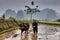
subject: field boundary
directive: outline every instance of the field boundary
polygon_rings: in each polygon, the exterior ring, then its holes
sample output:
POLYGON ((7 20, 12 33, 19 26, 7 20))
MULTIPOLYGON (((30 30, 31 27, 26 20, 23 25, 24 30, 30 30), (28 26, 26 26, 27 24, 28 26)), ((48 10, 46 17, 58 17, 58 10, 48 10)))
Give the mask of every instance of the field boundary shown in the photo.
POLYGON ((45 22, 41 21, 38 23, 42 24, 46 24, 53 25, 60 25, 60 22, 47 22, 49 21, 45 22))
POLYGON ((2 31, 1 30, 0 35, 7 32, 14 30, 19 29, 19 27, 14 27, 16 28, 12 28, 5 30, 2 31))

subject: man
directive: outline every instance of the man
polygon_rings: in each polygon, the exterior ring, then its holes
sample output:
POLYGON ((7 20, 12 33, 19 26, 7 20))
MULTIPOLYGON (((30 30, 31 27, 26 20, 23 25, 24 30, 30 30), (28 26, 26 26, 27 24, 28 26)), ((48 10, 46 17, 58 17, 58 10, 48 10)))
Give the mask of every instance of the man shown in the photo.
POLYGON ((38 30, 38 24, 35 19, 34 21, 33 19, 33 21, 32 25, 34 34, 37 34, 38 30))

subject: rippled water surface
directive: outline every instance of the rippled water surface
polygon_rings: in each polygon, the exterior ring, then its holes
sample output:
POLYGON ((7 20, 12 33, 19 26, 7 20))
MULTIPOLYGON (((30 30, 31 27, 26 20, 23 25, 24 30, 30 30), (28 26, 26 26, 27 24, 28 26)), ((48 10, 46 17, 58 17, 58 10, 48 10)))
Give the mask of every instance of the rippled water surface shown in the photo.
MULTIPOLYGON (((28 33, 30 34, 26 35, 23 33, 22 37, 20 32, 22 31, 18 30, 16 31, 18 32, 14 33, 18 35, 16 37, 12 37, 15 35, 11 35, 11 37, 3 39, 6 40, 60 40, 60 28, 56 26, 52 25, 54 26, 48 25, 39 25, 38 28, 38 32, 37 36, 35 35, 33 35, 33 31, 32 31, 28 33)), ((31 30, 32 30, 32 29, 31 28, 31 30)))

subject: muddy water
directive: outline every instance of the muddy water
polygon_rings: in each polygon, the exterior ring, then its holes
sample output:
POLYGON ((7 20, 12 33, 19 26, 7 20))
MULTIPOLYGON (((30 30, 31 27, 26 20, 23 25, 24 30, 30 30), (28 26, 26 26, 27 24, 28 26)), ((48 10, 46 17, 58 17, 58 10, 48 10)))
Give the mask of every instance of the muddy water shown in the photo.
MULTIPOLYGON (((16 30, 18 31, 14 34, 18 34, 17 35, 15 38, 14 35, 11 35, 10 37, 3 39, 6 40, 60 40, 60 30, 59 26, 55 25, 42 25, 42 24, 38 26, 38 32, 37 36, 33 34, 33 31, 30 31, 28 35, 26 35, 23 33, 22 37, 21 35, 21 31, 20 30, 16 30)), ((32 30, 31 28, 30 30, 32 30)))
POLYGON ((0 40, 5 40, 3 39, 7 38, 16 33, 17 30, 15 30, 13 31, 7 32, 0 35, 0 40))

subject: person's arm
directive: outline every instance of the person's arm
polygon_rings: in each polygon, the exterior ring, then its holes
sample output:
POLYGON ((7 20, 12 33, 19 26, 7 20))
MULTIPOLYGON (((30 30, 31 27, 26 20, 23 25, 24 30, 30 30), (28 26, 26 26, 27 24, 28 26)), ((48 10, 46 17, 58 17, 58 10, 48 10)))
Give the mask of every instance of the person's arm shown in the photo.
POLYGON ((35 27, 35 23, 32 23, 32 27, 35 27))

